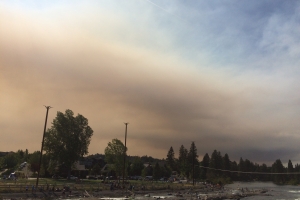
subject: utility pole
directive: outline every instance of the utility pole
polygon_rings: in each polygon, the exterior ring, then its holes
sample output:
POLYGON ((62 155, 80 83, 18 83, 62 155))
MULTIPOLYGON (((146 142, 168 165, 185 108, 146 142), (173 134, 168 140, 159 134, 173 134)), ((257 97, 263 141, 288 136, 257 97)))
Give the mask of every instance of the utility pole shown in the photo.
POLYGON ((194 187, 194 161, 195 159, 194 158, 195 154, 194 156, 194 151, 195 149, 193 144, 195 143, 193 141, 192 144, 193 145, 192 148, 192 160, 193 158, 192 163, 192 167, 193 165, 192 171, 193 185, 194 187))
POLYGON ((125 169, 126 154, 126 146, 127 132, 127 125, 130 123, 124 123, 126 127, 125 128, 125 142, 124 155, 123 170, 123 186, 124 188, 124 183, 125 169))
POLYGON ((46 115, 44 129, 42 143, 40 154, 40 158, 39 163, 38 173, 36 183, 36 189, 38 186, 39 178, 41 165, 42 157, 42 153, 44 144, 44 140, 46 129, 48 114, 49 109, 53 107, 50 106, 45 106, 47 110, 46 115))

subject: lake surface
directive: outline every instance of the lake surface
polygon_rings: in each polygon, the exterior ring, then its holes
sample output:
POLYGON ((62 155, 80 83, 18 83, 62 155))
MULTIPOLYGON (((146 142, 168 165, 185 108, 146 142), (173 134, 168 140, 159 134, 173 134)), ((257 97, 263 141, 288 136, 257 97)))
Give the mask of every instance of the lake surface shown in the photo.
POLYGON ((243 198, 243 200, 294 200, 300 200, 300 186, 280 186, 276 185, 271 182, 236 182, 233 184, 226 185, 226 188, 236 189, 239 188, 247 188, 250 190, 261 189, 265 189, 269 190, 266 194, 271 195, 269 196, 255 196, 243 198))

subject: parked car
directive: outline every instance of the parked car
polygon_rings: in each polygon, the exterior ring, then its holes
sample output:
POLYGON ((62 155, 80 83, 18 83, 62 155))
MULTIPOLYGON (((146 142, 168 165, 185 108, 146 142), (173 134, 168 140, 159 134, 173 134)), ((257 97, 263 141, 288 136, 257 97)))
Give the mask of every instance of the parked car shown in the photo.
POLYGON ((58 175, 53 175, 52 178, 55 179, 60 179, 63 178, 58 175))
POLYGON ((16 180, 17 178, 16 173, 14 172, 10 174, 7 178, 7 179, 12 180, 16 180))
POLYGON ((19 168, 22 169, 25 167, 26 167, 27 163, 28 162, 24 162, 20 164, 19 168))
POLYGON ((102 175, 96 175, 96 178, 99 180, 103 180, 104 178, 104 176, 102 175))
POLYGON ((165 182, 169 179, 167 178, 163 177, 158 180, 161 181, 165 182))
POLYGON ((97 180, 97 177, 93 176, 87 176, 87 179, 96 180, 97 180))
POLYGON ((138 180, 139 178, 139 176, 130 176, 129 179, 132 180, 138 180))
POLYGON ((106 180, 117 180, 117 177, 112 176, 108 176, 107 175, 106 180))

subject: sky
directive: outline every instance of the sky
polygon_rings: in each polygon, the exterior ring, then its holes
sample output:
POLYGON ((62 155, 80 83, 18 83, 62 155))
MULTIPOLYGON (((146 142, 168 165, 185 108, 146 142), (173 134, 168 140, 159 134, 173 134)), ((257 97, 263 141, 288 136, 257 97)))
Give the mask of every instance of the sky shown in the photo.
POLYGON ((214 0, 184 1, 137 0, 119 1, 114 0, 104 1, 45 1, 14 0, 0 2, 0 151, 14 151, 27 149, 31 152, 40 150, 46 112, 44 105, 54 107, 49 110, 47 127, 49 128, 58 111, 63 112, 70 108, 76 115, 80 113, 89 120, 89 124, 94 131, 89 148, 89 154, 104 153, 105 146, 116 137, 124 142, 125 122, 129 122, 127 140, 128 154, 140 156, 146 155, 158 158, 165 158, 172 145, 177 158, 181 144, 188 149, 194 140, 200 161, 205 153, 211 154, 215 150, 228 154, 230 159, 238 162, 241 157, 257 163, 273 164, 277 158, 286 164, 289 159, 295 164, 300 162, 299 144, 300 140, 300 64, 300 2, 292 0, 282 1, 277 0, 231 1, 214 0))

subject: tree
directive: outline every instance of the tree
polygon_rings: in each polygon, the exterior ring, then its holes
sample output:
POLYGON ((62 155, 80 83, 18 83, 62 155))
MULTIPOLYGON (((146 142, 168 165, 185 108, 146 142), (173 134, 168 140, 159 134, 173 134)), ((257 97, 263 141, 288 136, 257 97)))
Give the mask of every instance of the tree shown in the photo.
MULTIPOLYGON (((241 156, 238 166, 238 170, 242 172, 244 171, 245 173, 245 163, 242 157, 241 156)), ((241 173, 238 173, 239 178, 240 180, 244 180, 245 178, 245 174, 241 173)))
POLYGON ((182 144, 179 150, 178 164, 179 170, 181 176, 186 176, 188 171, 188 162, 187 164, 188 160, 187 159, 188 155, 188 151, 182 144))
POLYGON ((24 160, 25 156, 25 152, 22 150, 18 150, 17 153, 18 157, 21 162, 24 162, 25 158, 24 160))
POLYGON ((26 149, 25 152, 25 157, 24 158, 27 163, 28 157, 28 149, 26 149))
POLYGON ((39 161, 40 151, 37 151, 33 152, 33 153, 29 155, 28 164, 29 162, 30 166, 31 171, 36 172, 38 171, 39 167, 39 161))
POLYGON ((157 161, 153 170, 153 179, 155 180, 159 180, 160 176, 161 176, 161 172, 160 167, 157 161))
POLYGON ((214 150, 211 156, 209 166, 212 169, 209 169, 207 173, 207 177, 210 179, 214 179, 220 177, 222 173, 222 172, 215 170, 213 169, 222 169, 222 162, 223 162, 221 153, 219 151, 215 150, 214 150))
MULTIPOLYGON (((295 166, 293 171, 296 172, 300 172, 300 165, 297 163, 295 166)), ((296 180, 300 180, 300 175, 298 174, 296 174, 295 177, 296 180)))
POLYGON ((107 147, 105 149, 105 161, 110 164, 114 164, 110 166, 113 168, 111 169, 115 171, 118 176, 122 175, 124 158, 124 151, 126 156, 127 147, 125 150, 125 147, 123 143, 118 139, 113 139, 112 142, 109 142, 107 147))
POLYGON ((140 157, 136 157, 133 161, 130 166, 130 170, 129 171, 131 176, 137 176, 141 175, 142 171, 144 167, 144 166, 140 157))
MULTIPOLYGON (((227 153, 226 153, 223 158, 223 170, 230 170, 231 164, 231 162, 227 153)), ((224 172, 223 174, 228 177, 230 177, 230 172, 224 172)))
POLYGON ((207 171, 208 166, 209 168, 210 159, 209 155, 206 153, 203 158, 202 162, 201 163, 204 168, 202 168, 201 173, 201 179, 205 179, 204 180, 208 177, 206 177, 207 171))
MULTIPOLYGON (((249 160, 247 159, 245 159, 244 164, 244 171, 249 172, 253 172, 255 168, 254 164, 249 160)), ((247 173, 249 174, 244 174, 244 180, 252 180, 253 178, 251 173, 247 173)))
MULTIPOLYGON (((230 170, 231 169, 233 171, 238 171, 239 169, 238 170, 238 165, 236 161, 235 161, 231 162, 230 170)), ((238 180, 238 174, 236 173, 231 173, 231 176, 229 176, 233 179, 231 180, 238 180)))
POLYGON ((173 146, 171 146, 168 152, 167 156, 166 161, 169 167, 173 170, 175 169, 175 158, 174 151, 172 147, 173 146))
MULTIPOLYGON (((288 170, 287 168, 288 172, 288 173, 293 173, 294 172, 294 168, 292 163, 290 159, 288 162, 288 170)), ((289 175, 289 179, 293 179, 295 177, 291 174, 289 175)))
POLYGON ((90 172, 90 175, 100 175, 101 173, 101 167, 99 163, 96 163, 92 168, 90 172))
POLYGON ((164 164, 163 168, 162 166, 161 168, 161 172, 163 177, 170 177, 172 173, 172 171, 168 165, 164 164))
POLYGON ((140 174, 144 177, 148 176, 152 176, 153 174, 153 168, 151 164, 149 162, 148 165, 144 167, 143 171, 142 169, 142 174, 140 174))
POLYGON ((19 161, 18 156, 16 153, 10 153, 5 156, 4 157, 2 162, 4 163, 2 164, 4 168, 13 169, 11 168, 16 168, 19 161))
POLYGON ((58 111, 56 117, 52 123, 52 128, 48 129, 45 135, 45 139, 44 148, 47 154, 53 162, 57 162, 59 164, 63 164, 67 167, 68 171, 68 176, 69 178, 73 164, 86 154, 88 154, 88 147, 90 143, 91 137, 93 135, 93 131, 88 124, 88 119, 83 116, 84 115, 78 114, 75 118, 73 111, 68 109, 63 113, 58 111))
POLYGON ((199 165, 198 160, 197 149, 194 142, 192 142, 190 148, 189 152, 188 153, 188 160, 190 173, 190 177, 192 178, 197 178, 197 176, 195 176, 195 166, 199 165), (194 174, 194 177, 193 176, 194 174))
POLYGON ((272 173, 275 173, 273 176, 272 174, 273 179, 275 183, 284 183, 285 181, 285 177, 284 177, 285 175, 280 174, 275 174, 277 173, 284 173, 284 167, 280 159, 278 159, 273 163, 272 168, 272 173))
POLYGON ((226 170, 230 170, 230 166, 231 162, 227 153, 226 153, 223 158, 223 169, 226 170))

